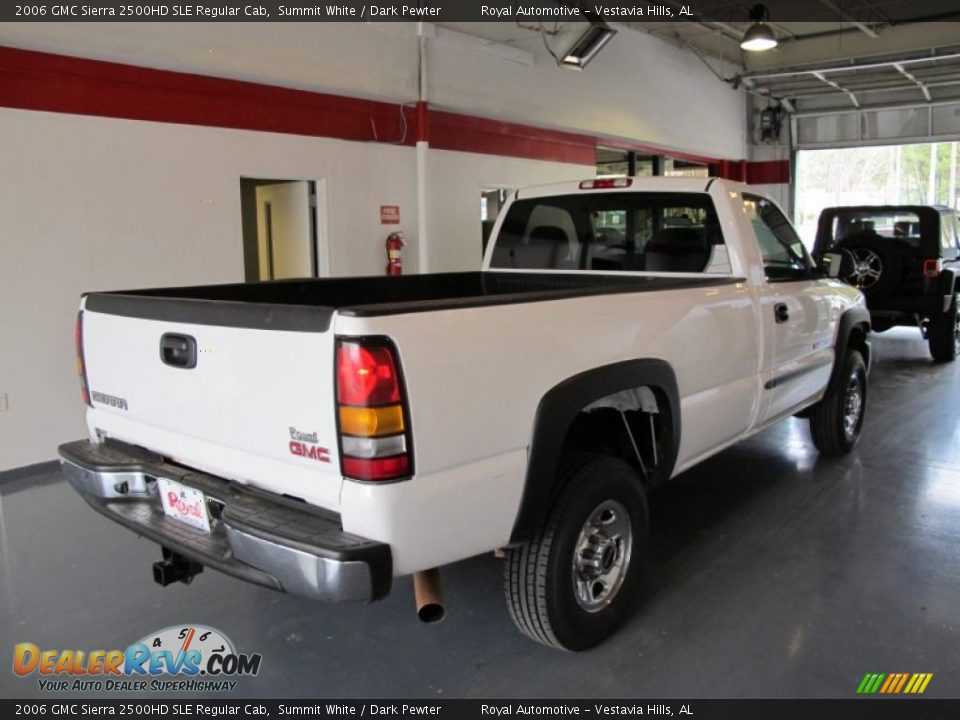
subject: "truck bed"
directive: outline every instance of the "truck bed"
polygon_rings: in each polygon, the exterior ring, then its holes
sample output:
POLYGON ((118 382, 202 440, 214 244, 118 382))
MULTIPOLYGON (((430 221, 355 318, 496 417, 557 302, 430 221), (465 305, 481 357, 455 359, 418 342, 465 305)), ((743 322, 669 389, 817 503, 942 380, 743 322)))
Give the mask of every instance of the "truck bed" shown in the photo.
POLYGON ((86 310, 130 317, 241 327, 325 331, 334 312, 352 316, 386 315, 559 299, 589 295, 642 292, 712 286, 737 282, 737 278, 705 276, 701 278, 572 273, 561 274, 500 272, 487 271, 355 278, 306 279, 94 293, 87 295, 86 310))

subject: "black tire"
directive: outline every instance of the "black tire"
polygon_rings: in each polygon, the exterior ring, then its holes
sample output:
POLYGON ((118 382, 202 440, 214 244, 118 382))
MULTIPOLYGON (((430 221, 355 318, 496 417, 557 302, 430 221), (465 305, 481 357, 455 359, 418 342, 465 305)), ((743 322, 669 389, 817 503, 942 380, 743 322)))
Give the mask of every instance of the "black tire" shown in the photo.
POLYGON ((953 362, 960 353, 960 315, 958 315, 957 296, 955 295, 950 307, 946 313, 930 318, 928 332, 929 349, 934 360, 938 362, 953 362))
POLYGON ((822 455, 841 456, 850 452, 859 441, 864 419, 867 401, 867 375, 865 363, 860 352, 850 347, 846 354, 840 374, 834 387, 830 388, 822 400, 811 408, 809 417, 811 437, 815 446, 822 455))
POLYGON ((541 529, 525 544, 508 552, 504 574, 506 598, 511 617, 519 630, 532 639, 551 647, 572 651, 586 650, 608 638, 630 614, 646 577, 648 520, 647 504, 640 478, 630 465, 614 457, 579 452, 561 463, 559 480, 563 483, 563 491, 541 529), (587 520, 602 516, 603 508, 610 508, 621 528, 624 517, 630 521, 619 542, 609 538, 609 544, 589 543, 589 551, 576 552, 580 542, 588 531, 587 520), (592 551, 597 573, 608 559, 613 572, 621 561, 622 569, 615 586, 611 580, 608 597, 597 593, 593 586, 603 583, 577 571, 592 551), (589 590, 589 596, 578 600, 577 588, 589 590), (585 609, 584 603, 598 605, 593 610, 585 609))
POLYGON ((839 249, 847 253, 851 261, 844 263, 844 267, 850 267, 850 272, 840 278, 845 282, 858 288, 869 298, 887 295, 899 285, 902 272, 902 262, 893 244, 877 235, 872 235, 867 238, 860 236, 855 236, 840 243, 839 249), (875 277, 869 273, 877 272, 875 277))

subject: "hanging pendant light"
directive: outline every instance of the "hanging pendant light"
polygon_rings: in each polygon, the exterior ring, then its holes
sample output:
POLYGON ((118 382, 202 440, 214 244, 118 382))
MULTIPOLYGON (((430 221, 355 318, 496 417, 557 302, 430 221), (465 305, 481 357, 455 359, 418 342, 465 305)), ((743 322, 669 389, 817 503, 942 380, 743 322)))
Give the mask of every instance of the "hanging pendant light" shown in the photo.
POLYGON ((777 46, 778 42, 770 26, 766 24, 769 19, 769 12, 765 5, 757 4, 749 11, 749 18, 753 23, 746 31, 741 42, 741 49, 752 52, 765 51, 777 46))

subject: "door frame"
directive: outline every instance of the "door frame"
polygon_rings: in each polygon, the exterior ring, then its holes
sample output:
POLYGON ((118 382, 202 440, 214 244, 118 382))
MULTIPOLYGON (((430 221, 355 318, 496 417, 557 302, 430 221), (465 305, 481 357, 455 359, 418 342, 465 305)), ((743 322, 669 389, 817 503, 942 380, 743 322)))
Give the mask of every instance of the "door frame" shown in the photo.
MULTIPOLYGON (((311 222, 313 241, 311 253, 314 276, 318 278, 330 277, 332 269, 332 257, 330 242, 328 180, 326 176, 312 177, 305 177, 281 173, 266 173, 246 172, 239 175, 239 181, 296 182, 306 182, 312 185, 314 199, 311 203, 311 222)), ((241 253, 244 253, 243 222, 243 195, 241 189, 241 253)), ((244 267, 246 273, 246 258, 244 257, 244 267)))

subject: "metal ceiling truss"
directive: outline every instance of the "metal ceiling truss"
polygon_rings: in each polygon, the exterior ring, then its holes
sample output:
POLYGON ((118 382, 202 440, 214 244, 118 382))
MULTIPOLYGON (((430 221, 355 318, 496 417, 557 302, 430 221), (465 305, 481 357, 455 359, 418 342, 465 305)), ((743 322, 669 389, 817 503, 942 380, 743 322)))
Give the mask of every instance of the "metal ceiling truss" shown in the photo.
POLYGON ((795 104, 803 100, 843 94, 855 110, 864 107, 863 95, 869 93, 895 93, 909 91, 919 92, 927 104, 936 100, 931 90, 937 88, 960 87, 960 52, 939 52, 935 50, 927 55, 866 62, 857 62, 765 72, 748 73, 739 78, 739 82, 751 91, 782 102, 795 104))
POLYGON ((836 2, 832 0, 819 0, 820 4, 835 12, 839 18, 849 23, 871 38, 879 38, 879 30, 890 25, 891 21, 867 1, 863 0, 861 5, 873 19, 861 19, 855 16, 843 7, 843 0, 836 2))

